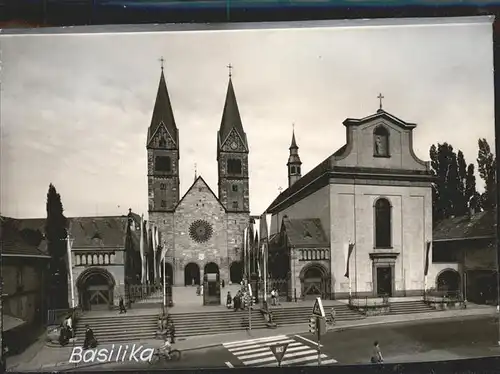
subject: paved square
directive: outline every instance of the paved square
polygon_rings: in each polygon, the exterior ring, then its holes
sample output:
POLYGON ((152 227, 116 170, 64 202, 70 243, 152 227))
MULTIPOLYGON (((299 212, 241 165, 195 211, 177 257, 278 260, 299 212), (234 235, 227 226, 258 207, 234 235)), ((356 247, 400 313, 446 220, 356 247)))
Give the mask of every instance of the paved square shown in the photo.
MULTIPOLYGON (((244 341, 224 343, 223 346, 237 358, 244 366, 259 367, 276 367, 278 363, 270 348, 273 344, 288 343, 288 347, 281 363, 282 366, 313 366, 317 365, 318 356, 316 347, 312 347, 285 335, 279 335, 270 337, 246 340, 244 341)), ((322 365, 329 365, 337 363, 336 359, 330 358, 325 354, 321 354, 322 365)))

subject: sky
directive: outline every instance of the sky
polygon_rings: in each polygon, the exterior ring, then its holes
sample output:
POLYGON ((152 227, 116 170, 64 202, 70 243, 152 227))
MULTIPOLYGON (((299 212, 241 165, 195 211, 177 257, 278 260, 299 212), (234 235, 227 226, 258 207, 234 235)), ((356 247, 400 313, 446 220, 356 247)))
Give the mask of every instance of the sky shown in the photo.
POLYGON ((228 80, 227 64, 233 65, 233 82, 245 131, 249 141, 250 195, 251 214, 261 214, 275 198, 279 189, 287 187, 287 163, 293 123, 302 163, 303 175, 345 144, 345 127, 341 124, 345 118, 361 118, 375 113, 379 106, 378 94, 383 93, 383 109, 408 122, 418 123, 413 136, 416 156, 429 161, 429 147, 433 144, 447 142, 462 150, 468 163, 476 163, 478 138, 485 138, 494 146, 494 117, 492 27, 488 21, 470 21, 451 24, 380 26, 354 26, 332 27, 142 33, 35 35, 1 36, 1 94, 0 215, 22 218, 46 216, 46 196, 49 183, 53 183, 61 196, 66 216, 122 215, 131 210, 147 217, 147 164, 146 139, 160 76, 160 57, 164 56, 166 79, 180 138, 181 196, 194 182, 195 168, 217 194, 216 134, 220 124, 228 80))

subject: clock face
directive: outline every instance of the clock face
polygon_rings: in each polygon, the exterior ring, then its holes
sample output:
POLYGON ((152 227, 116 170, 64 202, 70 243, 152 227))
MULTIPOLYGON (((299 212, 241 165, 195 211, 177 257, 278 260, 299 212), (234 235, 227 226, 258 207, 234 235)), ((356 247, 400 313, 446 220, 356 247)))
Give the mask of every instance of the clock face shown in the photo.
POLYGON ((199 243, 202 243, 208 241, 212 235, 213 231, 211 224, 204 220, 197 220, 192 223, 189 229, 189 232, 191 239, 199 243))
POLYGON ((238 145, 237 144, 235 141, 233 141, 230 146, 231 146, 231 147, 233 150, 237 148, 238 145))

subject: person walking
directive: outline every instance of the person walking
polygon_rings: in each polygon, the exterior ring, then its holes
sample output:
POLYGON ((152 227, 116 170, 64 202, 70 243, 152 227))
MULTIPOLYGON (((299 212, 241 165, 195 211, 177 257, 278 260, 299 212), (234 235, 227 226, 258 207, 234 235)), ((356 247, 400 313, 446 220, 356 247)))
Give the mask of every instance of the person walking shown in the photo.
POLYGON ((226 299, 226 307, 229 309, 231 309, 232 303, 232 297, 230 291, 228 291, 226 299))
POLYGON ((271 292, 271 305, 276 306, 276 292, 274 288, 273 288, 271 292))
POLYGON ((335 325, 336 321, 336 312, 334 307, 333 306, 330 312, 331 317, 331 321, 332 325, 335 325))
POLYGON ((379 364, 383 363, 383 359, 379 345, 378 341, 375 341, 374 344, 371 357, 371 363, 375 364, 379 364))
POLYGON ((123 298, 124 297, 120 296, 119 301, 119 314, 126 313, 127 313, 127 311, 125 307, 123 298))
POLYGON ((174 321, 170 321, 169 332, 170 338, 170 342, 173 344, 175 344, 175 326, 173 322, 174 321))

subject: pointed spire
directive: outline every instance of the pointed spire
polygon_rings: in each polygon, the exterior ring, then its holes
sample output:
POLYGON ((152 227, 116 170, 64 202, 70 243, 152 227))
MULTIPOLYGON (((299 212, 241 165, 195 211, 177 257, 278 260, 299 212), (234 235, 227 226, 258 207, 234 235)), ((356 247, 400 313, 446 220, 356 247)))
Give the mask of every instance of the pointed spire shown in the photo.
POLYGON ((230 66, 230 72, 228 85, 222 118, 218 136, 219 136, 219 146, 223 145, 226 139, 233 129, 236 131, 244 143, 245 147, 248 148, 246 137, 243 127, 240 115, 232 81, 232 74, 231 69, 233 68, 232 65, 228 65, 228 69, 230 66))
POLYGON ((298 149, 298 147, 296 143, 295 135, 294 130, 294 123, 292 126, 292 139, 291 144, 289 149, 291 150, 292 149, 298 149))
POLYGON ((153 111, 151 123, 148 132, 148 143, 160 125, 163 122, 174 141, 178 144, 178 133, 175 121, 171 103, 164 74, 163 58, 161 58, 161 72, 156 99, 153 111))

